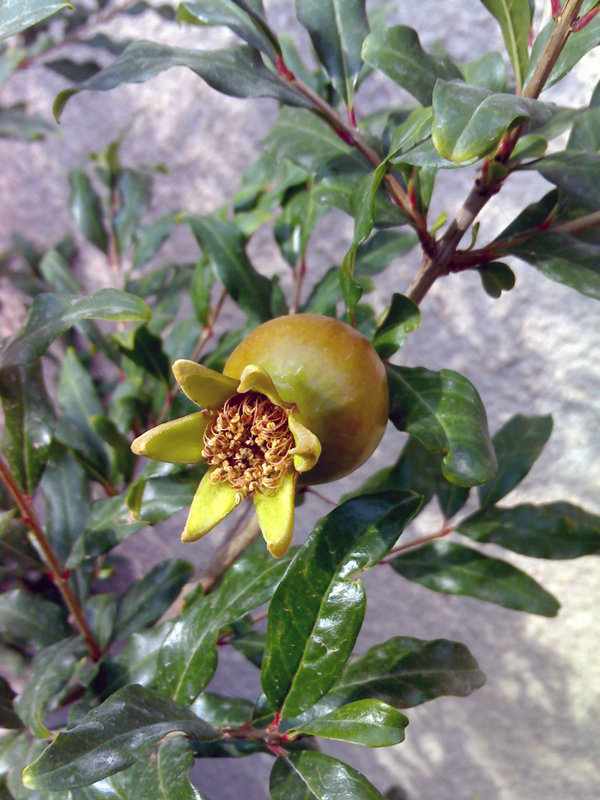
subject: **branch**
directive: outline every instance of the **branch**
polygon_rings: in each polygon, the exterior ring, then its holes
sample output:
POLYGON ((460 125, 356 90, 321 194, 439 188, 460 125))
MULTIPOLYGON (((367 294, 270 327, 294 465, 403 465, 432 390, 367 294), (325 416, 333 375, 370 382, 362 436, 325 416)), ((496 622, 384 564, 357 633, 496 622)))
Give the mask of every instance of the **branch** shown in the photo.
POLYGON ((21 513, 23 522, 28 525, 38 544, 56 585, 62 596, 72 616, 76 626, 85 640, 92 661, 98 661, 102 655, 102 651, 91 630, 68 581, 68 574, 63 571, 51 544, 39 522, 37 515, 29 499, 22 492, 8 466, 2 458, 0 458, 0 476, 14 499, 21 513))
POLYGON ((436 533, 416 539, 412 541, 398 546, 389 551, 385 559, 377 563, 385 564, 389 563, 389 557, 406 550, 414 548, 439 538, 447 536, 454 528, 445 528, 436 533))
POLYGON ((191 360, 197 361, 201 354, 206 344, 213 335, 213 327, 221 311, 227 295, 227 290, 223 289, 217 304, 213 310, 209 315, 206 323, 203 327, 202 331, 195 346, 191 356, 191 360))
MULTIPOLYGON (((464 204, 438 244, 437 251, 433 256, 426 254, 419 272, 406 292, 406 296, 419 305, 437 278, 446 273, 456 249, 462 238, 493 195, 501 189, 504 179, 490 179, 489 161, 486 159, 473 187, 464 204)), ((523 98, 536 99, 540 94, 572 30, 583 0, 568 0, 556 20, 554 30, 542 54, 530 81, 523 93, 523 98)), ((523 130, 523 125, 504 137, 493 160, 503 164, 507 162, 523 130)))

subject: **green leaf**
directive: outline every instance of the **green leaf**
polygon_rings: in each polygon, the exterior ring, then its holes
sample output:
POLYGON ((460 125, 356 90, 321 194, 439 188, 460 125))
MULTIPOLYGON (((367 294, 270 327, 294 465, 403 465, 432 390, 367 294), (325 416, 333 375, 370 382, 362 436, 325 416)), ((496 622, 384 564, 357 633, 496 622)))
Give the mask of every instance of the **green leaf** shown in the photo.
POLYGON ((121 352, 135 364, 162 382, 167 388, 172 380, 172 374, 170 361, 162 348, 162 340, 148 329, 148 325, 140 325, 123 333, 113 334, 113 338, 121 352))
POLYGON ((107 91, 123 84, 144 82, 173 67, 188 67, 213 88, 225 94, 236 97, 270 97, 291 105, 305 106, 309 103, 281 81, 264 65, 258 51, 248 46, 240 46, 228 49, 207 51, 177 48, 146 41, 132 43, 115 62, 88 80, 62 92, 56 98, 53 108, 55 117, 58 121, 66 104, 72 96, 82 91, 107 91))
POLYGON ((0 41, 27 29, 62 9, 74 7, 68 0, 4 0, 0 9, 0 41))
POLYGON ((264 148, 278 160, 286 159, 312 174, 317 172, 333 162, 339 165, 345 165, 354 170, 367 170, 373 168, 358 152, 343 141, 329 126, 326 122, 311 112, 304 109, 283 108, 280 112, 275 123, 263 143, 264 148))
POLYGON ((61 695, 76 671, 79 661, 86 655, 86 646, 80 637, 70 637, 39 651, 33 660, 31 674, 28 682, 17 702, 16 707, 21 717, 36 738, 46 738, 52 735, 43 723, 43 717, 57 705, 61 695))
POLYGON ((305 255, 308 243, 317 222, 328 210, 322 206, 316 203, 314 199, 314 185, 312 180, 307 189, 296 192, 284 206, 283 211, 276 223, 274 229, 274 234, 283 256, 293 268, 305 255))
POLYGON ((24 104, 18 104, 7 108, 0 108, 0 138, 14 139, 31 142, 43 140, 48 136, 57 133, 56 128, 41 117, 28 114, 24 104))
POLYGON ((110 593, 105 594, 97 594, 88 599, 85 606, 86 617, 100 647, 103 650, 107 649, 112 637, 116 615, 117 607, 117 602, 115 596, 110 593))
POLYGON ((17 482, 27 495, 31 496, 37 487, 46 465, 56 421, 53 407, 45 387, 43 371, 39 362, 25 366, 8 368, 0 371, 0 397, 4 414, 4 429, 2 439, 2 451, 17 482))
POLYGON ((600 178, 600 152, 580 151, 568 149, 545 157, 536 161, 529 165, 524 165, 522 169, 532 169, 538 171, 547 180, 574 198, 595 209, 600 209, 600 190, 597 183, 600 178))
POLYGON ((345 741, 370 747, 384 747, 396 745, 404 740, 404 729, 408 724, 408 719, 393 707, 379 700, 367 699, 345 705, 322 717, 315 718, 308 722, 295 727, 287 732, 291 737, 302 733, 325 738, 345 741))
POLYGON ((403 346, 409 333, 418 328, 421 323, 421 317, 418 307, 411 300, 400 294, 394 293, 387 314, 378 327, 372 341, 374 348, 382 359, 388 359, 403 346))
POLYGON ((450 370, 435 372, 420 367, 411 368, 386 365, 390 393, 390 419, 398 429, 409 433, 420 441, 430 452, 443 454, 442 471, 447 480, 460 486, 472 486, 485 483, 493 477, 497 465, 489 435, 485 410, 476 389, 466 378, 450 370))
MULTIPOLYGON (((560 53, 545 84, 546 88, 550 87, 566 76, 581 59, 585 55, 600 44, 600 17, 595 17, 585 28, 570 35, 560 53)), ((554 22, 550 20, 537 37, 532 49, 528 75, 528 79, 531 77, 550 38, 554 29, 554 22)))
POLYGON ((353 108, 353 98, 359 74, 363 66, 361 51, 363 43, 369 32, 364 0, 296 0, 296 9, 298 20, 308 31, 319 60, 325 67, 337 92, 343 99, 348 108, 353 108))
POLYGON ((114 632, 115 638, 123 638, 136 631, 154 624, 171 605, 194 572, 193 565, 179 559, 171 558, 154 567, 141 579, 132 583, 119 598, 114 632))
POLYGON ((60 606, 41 597, 21 589, 16 589, 0 595, 0 633, 12 642, 36 648, 45 647, 54 643, 69 635, 71 630, 66 620, 66 614, 60 606))
POLYGON ((25 324, 17 334, 7 341, 0 353, 0 368, 22 365, 43 355, 55 339, 62 335, 77 322, 84 319, 99 319, 113 321, 147 321, 150 317, 150 310, 144 302, 135 296, 112 289, 103 289, 87 297, 65 296, 59 297, 53 294, 41 294, 34 299, 25 324))
POLYGON ((348 765, 330 756, 320 753, 306 751, 287 754, 286 758, 279 757, 274 764, 271 774, 269 787, 271 800, 331 800, 345 798, 356 800, 384 800, 383 797, 365 777, 348 765))
POLYGON ((494 436, 492 441, 498 464, 498 469, 493 479, 478 490, 481 507, 494 505, 523 480, 539 457, 552 432, 553 422, 551 416, 528 417, 523 415, 515 415, 494 436))
POLYGON ((130 442, 120 431, 115 423, 108 417, 101 415, 90 417, 90 422, 92 427, 95 432, 102 440, 108 444, 114 454, 114 465, 115 469, 123 478, 127 483, 131 480, 136 463, 136 459, 131 450, 130 442))
POLYGON ((0 727, 13 730, 23 728, 24 724, 14 710, 13 701, 16 696, 6 679, 0 675, 0 727))
POLYGON ((557 616, 560 605, 557 600, 528 575, 507 562, 486 556, 475 550, 455 543, 444 541, 434 541, 396 557, 390 563, 393 569, 405 578, 435 591, 447 594, 465 595, 508 608, 549 617, 557 616))
POLYGON ((228 0, 185 0, 179 5, 178 20, 199 25, 226 26, 251 45, 265 53, 275 65, 281 52, 277 38, 266 23, 262 0, 228 0))
POLYGON ((461 522, 457 529, 461 533, 477 541, 495 543, 526 556, 550 559, 569 559, 598 553, 600 549, 600 518, 567 502, 558 502, 538 506, 527 504, 507 508, 493 507, 483 508, 461 522))
POLYGON ((459 71, 448 59, 431 56, 423 50, 417 33, 412 28, 404 26, 394 26, 384 30, 371 33, 364 43, 362 55, 365 62, 382 71, 412 95, 424 106, 431 106, 434 87, 437 79, 453 80, 462 77, 459 71))
POLYGON ((217 662, 217 637, 221 628, 268 600, 290 561, 290 557, 274 560, 269 553, 263 551, 252 551, 236 562, 227 572, 217 591, 188 605, 181 617, 176 621, 161 648, 159 656, 158 684, 163 692, 180 702, 190 703, 194 701, 213 676, 217 662))
POLYGON ((270 305, 272 289, 271 282, 255 270, 246 254, 245 245, 245 238, 239 229, 233 222, 210 217, 185 213, 181 216, 181 220, 188 223, 205 255, 209 258, 217 276, 233 299, 252 319, 263 322, 271 318, 271 310, 270 305))
POLYGON ((477 268, 485 291, 490 296, 496 299, 500 298, 503 291, 509 291, 515 286, 516 278, 512 269, 502 262, 490 262, 477 268))
POLYGON ((147 225, 139 227, 135 234, 135 244, 132 268, 136 269, 147 263, 160 249, 165 242, 170 236, 176 221, 176 212, 172 212, 147 225))
POLYGON ((84 470, 67 451, 49 463, 41 484, 41 490, 45 501, 46 521, 46 532, 60 563, 65 564, 75 543, 84 531, 90 509, 90 491, 84 470))
POLYGON ((468 84, 485 88, 495 93, 501 93, 506 91, 507 85, 507 81, 506 68, 501 54, 497 52, 490 52, 477 59, 460 66, 460 69, 463 74, 465 80, 468 84))
POLYGON ((113 217, 113 225, 119 253, 123 253, 132 242, 142 216, 148 208, 151 197, 151 176, 147 173, 130 169, 124 169, 120 174, 117 182, 116 189, 119 200, 118 208, 113 217))
POLYGON ((106 254, 108 250, 108 238, 104 224, 102 207, 100 197, 93 187, 87 174, 81 169, 72 169, 69 173, 70 195, 69 202, 70 212, 77 227, 92 244, 106 254))
POLYGON ((317 702, 330 688, 350 654, 363 621, 366 600, 363 584, 352 577, 359 571, 373 566, 384 557, 420 508, 421 498, 411 492, 386 492, 351 499, 326 516, 317 526, 290 566, 274 595, 269 608, 266 648, 261 675, 263 690, 274 707, 285 716, 294 716, 317 702))
POLYGON ((395 259, 400 258, 412 250, 419 243, 416 235, 412 233, 403 233, 395 231, 378 231, 357 248, 355 259, 355 271, 357 275, 373 275, 385 270, 395 259))
POLYGON ((39 758, 23 772, 23 782, 28 788, 57 790, 86 785, 125 769, 135 763, 147 746, 158 741, 170 732, 181 731, 201 741, 213 741, 220 735, 189 710, 152 690, 134 684, 118 691, 100 706, 89 712, 80 724, 68 732, 59 734, 39 758))
POLYGON ((480 0, 483 4, 497 20, 500 26, 507 51, 514 71, 517 88, 517 93, 521 93, 524 83, 529 63, 528 45, 532 16, 529 0, 480 0))
POLYGON ((82 61, 77 61, 67 58, 61 58, 44 62, 44 67, 49 69, 66 78, 73 83, 78 83, 88 79, 100 71, 101 67, 97 62, 92 60, 82 61))
POLYGON ((494 150, 505 133, 524 122, 529 122, 530 129, 547 124, 555 114, 556 106, 535 100, 528 100, 508 94, 494 94, 486 89, 461 83, 438 80, 433 95, 432 141, 436 149, 443 158, 458 163, 485 156, 494 150))

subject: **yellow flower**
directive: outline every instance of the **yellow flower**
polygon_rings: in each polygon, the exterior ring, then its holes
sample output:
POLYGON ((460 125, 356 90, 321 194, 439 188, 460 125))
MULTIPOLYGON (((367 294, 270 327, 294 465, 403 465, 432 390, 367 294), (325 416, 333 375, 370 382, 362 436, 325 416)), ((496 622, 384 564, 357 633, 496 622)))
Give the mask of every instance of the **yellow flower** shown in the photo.
POLYGON ((136 454, 162 461, 195 464, 205 462, 210 466, 196 492, 182 536, 182 542, 194 541, 205 535, 247 497, 253 497, 256 514, 269 551, 277 558, 286 554, 293 536, 294 504, 297 480, 314 469, 313 473, 302 478, 304 483, 318 483, 337 479, 357 468, 371 455, 382 436, 387 418, 387 384, 382 363, 366 338, 340 321, 314 315, 298 315, 276 319, 259 326, 235 349, 222 374, 189 360, 179 360, 172 366, 176 380, 186 396, 204 410, 153 428, 135 440, 131 448, 136 454))

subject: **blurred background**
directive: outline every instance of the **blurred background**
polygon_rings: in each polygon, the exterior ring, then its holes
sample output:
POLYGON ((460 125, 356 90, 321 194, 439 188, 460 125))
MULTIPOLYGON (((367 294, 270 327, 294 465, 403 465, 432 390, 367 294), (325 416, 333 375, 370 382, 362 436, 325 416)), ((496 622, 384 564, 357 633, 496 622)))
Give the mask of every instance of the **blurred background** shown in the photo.
MULTIPOLYGON (((369 605, 358 652, 395 634, 464 641, 488 677, 486 686, 467 699, 443 698, 410 710, 406 743, 377 752, 326 742, 325 749, 363 771, 382 792, 395 786, 394 800, 595 800, 599 793, 594 752, 600 739, 600 580, 600 562, 592 557, 563 562, 537 561, 510 553, 508 558, 541 582, 563 604, 557 619, 530 616, 465 598, 437 594, 379 570, 365 574, 369 605)), ((438 280, 422 305, 423 323, 398 355, 405 365, 455 369, 473 381, 482 397, 493 433, 513 414, 554 414, 554 435, 530 474, 508 498, 508 503, 568 500, 600 513, 600 326, 595 302, 545 278, 524 263, 508 259, 518 276, 515 290, 494 301, 482 291, 479 276, 468 272, 438 280)), ((68 171, 119 136, 126 124, 133 123, 120 151, 125 166, 164 164, 169 172, 156 174, 152 219, 174 209, 206 214, 221 206, 239 187, 242 173, 260 153, 260 144, 277 114, 275 101, 240 100, 218 95, 187 69, 173 69, 145 84, 78 96, 66 107, 58 133, 34 144, 0 138, 0 252, 9 246, 11 232, 19 232, 46 249, 69 231, 81 246, 77 267, 90 292, 112 284, 112 276, 103 257, 76 232, 68 211, 68 171)), ((371 0, 367 7, 389 7, 389 21, 416 27, 426 49, 438 42, 456 61, 468 61, 502 45, 497 25, 478 0, 371 0)), ((183 513, 164 525, 135 534, 120 547, 132 577, 169 555, 177 555, 203 567, 226 534, 226 525, 196 545, 179 544, 183 513)), ((195 768, 194 781, 215 800, 262 800, 266 795, 271 757, 262 756, 228 761, 202 760, 195 768)), ((120 38, 145 39, 187 47, 219 48, 235 43, 228 29, 181 27, 152 13, 133 17, 118 16, 100 30, 120 38)), ((535 173, 515 174, 482 214, 481 243, 490 239, 550 187, 535 173)), ((306 291, 345 254, 352 237, 353 220, 335 210, 320 221, 308 249, 306 291)), ((5 105, 25 100, 31 110, 50 120, 52 100, 69 83, 59 75, 34 66, 15 74, 1 90, 5 105)), ((252 699, 259 693, 259 677, 232 648, 221 648, 219 668, 211 689, 252 699)), ((592 51, 573 72, 543 97, 571 106, 585 106, 600 74, 600 51, 592 51)), ((333 500, 396 459, 405 437, 390 427, 375 456, 354 475, 322 489, 333 500)), ((292 277, 266 224, 251 240, 249 251, 253 264, 267 275, 280 274, 284 291, 290 292, 292 277)), ((430 218, 456 212, 472 183, 473 171, 467 169, 442 173, 437 184, 430 218)), ((418 249, 381 274, 371 302, 379 313, 393 291, 404 292, 418 268, 418 249)), ((356 101, 358 118, 406 97, 399 87, 382 75, 365 80, 356 101)), ((290 32, 302 54, 310 58, 307 35, 296 22, 292 0, 264 0, 270 23, 278 33, 290 32)), ((0 334, 14 333, 25 317, 22 299, 1 276, 0 334)), ((187 227, 179 226, 153 264, 196 259, 198 250, 187 227)), ((312 494, 297 514, 296 535, 301 541, 330 506, 312 494)), ((442 519, 434 502, 405 538, 438 531, 442 519)), ((229 303, 221 316, 218 332, 234 323, 236 311, 229 303)), ((76 43, 64 49, 64 56, 79 56, 76 43)), ((107 65, 113 58, 100 50, 97 58, 107 65)))

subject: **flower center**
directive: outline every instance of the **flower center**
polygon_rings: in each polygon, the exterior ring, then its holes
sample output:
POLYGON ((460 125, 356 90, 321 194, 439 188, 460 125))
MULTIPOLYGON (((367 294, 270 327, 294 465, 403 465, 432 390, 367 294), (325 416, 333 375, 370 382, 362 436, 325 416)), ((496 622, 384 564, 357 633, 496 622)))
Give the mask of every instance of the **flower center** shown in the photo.
POLYGON ((256 492, 269 494, 275 490, 288 470, 292 460, 289 454, 295 443, 288 425, 287 415, 283 409, 275 405, 265 396, 257 392, 247 392, 230 397, 211 424, 205 429, 203 454, 208 464, 215 467, 209 474, 209 479, 214 485, 226 480, 236 491, 236 503, 240 502, 249 494, 256 492))

